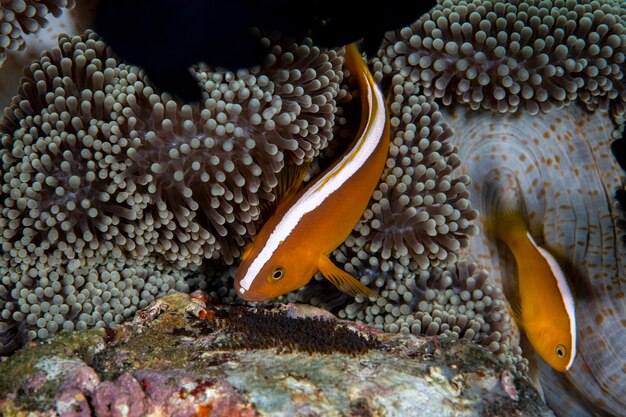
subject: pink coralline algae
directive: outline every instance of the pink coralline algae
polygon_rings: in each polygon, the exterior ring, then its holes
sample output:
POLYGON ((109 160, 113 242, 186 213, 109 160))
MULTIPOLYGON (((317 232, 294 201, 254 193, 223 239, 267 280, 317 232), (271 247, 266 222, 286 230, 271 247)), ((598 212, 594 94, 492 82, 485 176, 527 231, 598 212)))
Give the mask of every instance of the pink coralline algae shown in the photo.
POLYGON ((146 415, 207 416, 224 416, 235 415, 245 417, 251 417, 256 415, 251 405, 244 402, 239 398, 232 386, 223 380, 201 377, 188 372, 180 371, 163 372, 150 370, 138 370, 132 374, 127 372, 121 375, 114 381, 106 381, 100 384, 93 394, 93 411, 96 416, 109 417, 138 417, 146 415))

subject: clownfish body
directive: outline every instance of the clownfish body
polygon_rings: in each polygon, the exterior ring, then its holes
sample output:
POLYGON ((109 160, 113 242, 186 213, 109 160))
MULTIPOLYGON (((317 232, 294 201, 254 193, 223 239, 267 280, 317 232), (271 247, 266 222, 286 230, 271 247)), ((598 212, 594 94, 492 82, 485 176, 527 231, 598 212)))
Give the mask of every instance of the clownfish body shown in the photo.
POLYGON ((282 200, 276 212, 263 226, 255 239, 245 250, 235 280, 235 287, 238 295, 247 301, 261 301, 279 296, 304 286, 318 271, 342 291, 352 295, 375 296, 374 292, 362 284, 355 278, 332 263, 327 256, 346 239, 364 212, 378 182, 387 159, 390 138, 388 117, 383 96, 356 47, 352 44, 346 47, 345 64, 358 82, 363 111, 360 131, 352 147, 328 169, 299 192, 288 195, 282 200))
POLYGON ((517 294, 513 294, 513 315, 516 321, 539 356, 554 369, 560 372, 566 372, 573 364, 576 354, 576 324, 574 299, 562 270, 555 258, 546 250, 536 244, 521 213, 514 209, 507 212, 498 213, 495 218, 495 232, 497 237, 508 246, 514 256, 517 266, 517 294))

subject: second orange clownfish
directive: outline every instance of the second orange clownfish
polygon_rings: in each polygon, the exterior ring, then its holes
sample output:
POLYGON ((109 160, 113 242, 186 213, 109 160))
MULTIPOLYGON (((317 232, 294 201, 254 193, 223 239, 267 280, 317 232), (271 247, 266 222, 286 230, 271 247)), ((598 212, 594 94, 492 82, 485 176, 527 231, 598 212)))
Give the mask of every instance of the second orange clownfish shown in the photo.
POLYGON ((516 288, 509 295, 512 308, 510 312, 539 356, 554 369, 560 372, 566 372, 571 368, 576 356, 576 313, 574 298, 564 273, 556 259, 545 249, 538 245, 531 234, 521 210, 519 200, 511 201, 503 208, 492 215, 492 224, 486 222, 486 229, 495 233, 496 237, 508 246, 515 259, 517 266, 516 288))
POLYGON ((331 262, 327 256, 347 238, 363 214, 378 183, 387 159, 390 141, 389 119, 383 95, 355 45, 346 46, 345 64, 358 83, 362 104, 362 119, 358 135, 351 148, 329 168, 299 192, 287 192, 281 201, 274 215, 267 220, 252 243, 245 249, 235 280, 235 288, 238 295, 247 301, 261 301, 274 298, 304 286, 318 271, 341 291, 354 296, 360 294, 373 298, 376 294, 357 279, 331 262))

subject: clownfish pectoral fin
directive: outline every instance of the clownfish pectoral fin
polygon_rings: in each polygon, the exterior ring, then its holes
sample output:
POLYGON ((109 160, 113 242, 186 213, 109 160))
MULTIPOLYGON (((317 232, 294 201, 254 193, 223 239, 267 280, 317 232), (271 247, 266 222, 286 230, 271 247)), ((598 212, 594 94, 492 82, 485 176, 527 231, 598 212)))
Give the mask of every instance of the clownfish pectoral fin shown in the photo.
POLYGON ((352 296, 360 294, 368 298, 378 298, 377 294, 372 290, 364 285, 353 276, 333 264, 327 256, 322 254, 319 259, 318 268, 321 274, 341 291, 352 296))
POLYGON ((266 219, 272 216, 278 209, 281 206, 288 203, 297 193, 300 189, 308 171, 310 160, 306 161, 300 165, 295 165, 285 166, 277 175, 277 179, 278 183, 272 192, 274 196, 274 200, 261 203, 260 208, 262 217, 266 219))
POLYGON ((509 294, 506 294, 506 298, 509 304, 509 313, 516 323, 521 326, 523 322, 522 315, 522 309, 520 300, 518 292, 514 291, 509 294))

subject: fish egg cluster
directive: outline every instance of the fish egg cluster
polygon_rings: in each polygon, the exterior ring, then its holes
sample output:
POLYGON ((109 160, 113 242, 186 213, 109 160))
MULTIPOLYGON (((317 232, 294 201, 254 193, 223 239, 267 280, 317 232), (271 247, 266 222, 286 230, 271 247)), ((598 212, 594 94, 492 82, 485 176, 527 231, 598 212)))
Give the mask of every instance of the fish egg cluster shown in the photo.
POLYGON ((513 112, 520 108, 525 108, 534 114, 540 111, 547 111, 554 105, 561 107, 577 99, 585 103, 589 109, 609 109, 623 115, 626 101, 626 87, 623 81, 626 46, 626 28, 622 2, 615 0, 553 0, 517 0, 504 2, 488 0, 460 1, 445 0, 410 26, 397 31, 385 42, 381 61, 376 68, 386 74, 399 73, 422 88, 423 94, 439 99, 447 105, 455 101, 469 105, 474 110, 481 108, 501 112, 513 112))
POLYGON ((120 62, 98 35, 90 31, 81 36, 60 36, 58 47, 46 52, 25 69, 20 88, 0 120, 0 159, 2 180, 0 202, 0 350, 7 352, 33 337, 46 337, 61 328, 104 325, 123 319, 141 305, 171 290, 188 290, 187 277, 195 274, 205 259, 231 264, 248 237, 255 235, 261 205, 274 199, 273 193, 285 165, 299 165, 311 160, 329 143, 334 126, 335 98, 341 90, 343 50, 321 50, 306 40, 298 44, 275 37, 261 38, 271 57, 264 67, 235 73, 196 68, 194 73, 204 89, 204 101, 196 105, 181 105, 167 94, 155 91, 140 69, 120 62), (46 302, 52 312, 31 307, 46 302), (76 305, 87 306, 78 312, 76 305))
POLYGON ((25 44, 24 35, 37 32, 48 24, 47 18, 50 13, 56 17, 60 16, 63 9, 72 9, 75 5, 75 0, 4 0, 0 6, 0 66, 6 57, 6 51, 13 51, 25 49, 25 44))
POLYGON ((220 318, 216 320, 216 327, 228 330, 229 337, 211 344, 214 348, 226 350, 235 349, 261 349, 271 347, 282 349, 299 351, 329 353, 340 352, 348 354, 354 354, 363 353, 377 345, 375 340, 359 333, 350 328, 335 321, 317 317, 298 317, 296 314, 262 306, 252 309, 247 306, 242 307, 231 306, 227 315, 227 319, 220 318))
POLYGON ((455 147, 448 140, 454 132, 444 124, 437 105, 424 96, 407 93, 416 87, 410 83, 405 83, 398 77, 394 77, 391 89, 392 97, 390 108, 391 126, 391 140, 389 156, 380 181, 362 218, 346 241, 333 255, 340 263, 344 263, 348 272, 359 275, 353 265, 365 260, 371 268, 406 276, 427 268, 456 262, 459 250, 467 246, 470 236, 477 234, 477 228, 473 221, 478 214, 471 206, 467 189, 470 179, 466 176, 454 176, 453 171, 460 163, 455 147))

